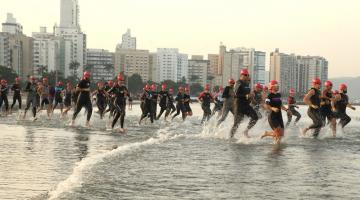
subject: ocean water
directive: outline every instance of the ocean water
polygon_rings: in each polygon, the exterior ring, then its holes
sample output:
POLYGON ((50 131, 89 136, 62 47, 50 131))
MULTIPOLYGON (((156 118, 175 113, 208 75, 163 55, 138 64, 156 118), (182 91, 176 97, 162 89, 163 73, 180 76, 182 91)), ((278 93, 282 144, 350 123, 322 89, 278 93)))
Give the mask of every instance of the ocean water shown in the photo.
POLYGON ((348 111, 354 119, 344 130, 338 130, 338 136, 334 139, 328 126, 323 129, 319 138, 315 139, 309 136, 302 137, 299 130, 310 124, 310 120, 306 115, 306 107, 300 107, 303 117, 297 126, 292 125, 285 130, 285 137, 281 145, 274 145, 271 138, 258 139, 265 130, 271 130, 266 119, 261 119, 250 132, 251 138, 244 138, 241 133, 247 124, 247 120, 240 126, 235 141, 228 138, 233 119, 230 113, 227 120, 217 129, 215 116, 206 125, 200 125, 202 112, 199 104, 193 104, 194 116, 183 122, 179 118, 170 123, 161 120, 151 125, 149 121, 140 126, 138 124, 140 110, 136 104, 133 110, 128 111, 125 123, 128 130, 127 134, 119 134, 108 129, 109 119, 100 120, 98 114, 93 113, 92 128, 84 128, 85 114, 79 114, 76 127, 70 129, 68 119, 61 119, 57 112, 51 120, 46 119, 45 112, 41 113, 38 121, 20 120, 16 113, 6 118, 0 117, 0 199, 153 199, 288 199, 360 199, 360 130, 359 111, 348 111))

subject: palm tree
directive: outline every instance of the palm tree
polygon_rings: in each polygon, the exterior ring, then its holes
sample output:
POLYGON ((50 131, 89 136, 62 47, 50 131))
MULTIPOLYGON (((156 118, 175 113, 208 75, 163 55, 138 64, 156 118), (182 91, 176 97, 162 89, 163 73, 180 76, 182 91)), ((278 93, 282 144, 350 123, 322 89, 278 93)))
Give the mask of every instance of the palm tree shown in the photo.
POLYGON ((80 66, 80 63, 76 61, 72 61, 69 65, 69 69, 72 70, 72 75, 76 77, 77 77, 77 71, 80 66))

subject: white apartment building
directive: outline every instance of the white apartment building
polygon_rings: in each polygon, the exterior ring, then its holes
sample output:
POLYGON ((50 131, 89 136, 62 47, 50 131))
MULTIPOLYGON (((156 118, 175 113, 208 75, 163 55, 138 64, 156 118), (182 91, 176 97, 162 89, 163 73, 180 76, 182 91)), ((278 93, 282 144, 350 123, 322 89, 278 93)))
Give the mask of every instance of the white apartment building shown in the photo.
POLYGON ((122 35, 122 43, 117 45, 117 49, 136 49, 136 37, 131 37, 131 30, 129 29, 128 28, 127 32, 122 35))
POLYGON ((64 73, 65 77, 71 76, 73 72, 69 68, 70 63, 74 62, 78 62, 80 65, 77 71, 77 76, 81 78, 83 70, 86 63, 86 36, 83 32, 82 34, 79 23, 79 6, 77 0, 61 0, 60 27, 55 26, 55 36, 62 38, 60 41, 60 70, 64 73))
POLYGON ((240 71, 243 69, 248 69, 251 77, 251 85, 258 83, 265 84, 265 59, 266 53, 259 51, 255 51, 255 49, 241 48, 232 49, 229 51, 221 52, 224 50, 224 46, 220 46, 220 54, 223 54, 219 58, 223 57, 224 60, 219 62, 223 62, 222 81, 222 85, 227 85, 227 81, 231 78, 235 79, 239 79, 240 75, 240 71))
POLYGON ((193 57, 189 60, 188 61, 189 65, 188 70, 188 78, 187 80, 190 85, 197 84, 195 83, 202 85, 200 86, 204 86, 207 82, 208 71, 208 67, 209 61, 207 60, 205 60, 201 57, 191 56, 193 57))
POLYGON ((288 54, 280 53, 278 49, 274 50, 276 51, 270 53, 270 80, 274 79, 279 81, 280 85, 280 92, 284 94, 288 94, 289 89, 294 88, 299 95, 303 95, 312 87, 312 80, 315 78, 320 78, 322 82, 326 81, 328 77, 328 62, 325 58, 316 56, 297 56, 294 54, 288 54))
POLYGON ((101 80, 106 81, 114 79, 115 75, 114 68, 114 53, 107 51, 109 50, 99 49, 87 49, 87 54, 86 58, 87 62, 85 69, 86 70, 90 71, 92 74, 92 79, 94 82, 103 81, 101 80))
POLYGON ((2 23, 2 32, 4 32, 12 34, 22 34, 23 32, 23 28, 21 24, 17 23, 15 18, 14 18, 12 13, 7 13, 7 18, 5 23, 2 23))
POLYGON ((10 68, 11 66, 11 58, 9 42, 9 38, 7 33, 0 33, 0 66, 4 66, 10 68))
POLYGON ((46 29, 46 27, 40 27, 40 32, 33 32, 32 35, 33 39, 34 37, 33 57, 34 75, 38 77, 42 76, 41 72, 45 69, 49 72, 59 70, 60 64, 60 50, 59 41, 55 36, 53 33, 48 33, 46 29))
POLYGON ((158 48, 157 51, 157 69, 156 71, 157 75, 156 79, 160 82, 167 80, 180 81, 184 77, 186 81, 188 74, 188 58, 187 54, 180 54, 177 48, 158 48))
POLYGON ((117 49, 115 53, 115 73, 117 74, 122 72, 129 77, 135 74, 139 74, 142 78, 143 81, 147 81, 151 78, 150 75, 150 70, 149 57, 150 55, 148 50, 123 49, 117 49))

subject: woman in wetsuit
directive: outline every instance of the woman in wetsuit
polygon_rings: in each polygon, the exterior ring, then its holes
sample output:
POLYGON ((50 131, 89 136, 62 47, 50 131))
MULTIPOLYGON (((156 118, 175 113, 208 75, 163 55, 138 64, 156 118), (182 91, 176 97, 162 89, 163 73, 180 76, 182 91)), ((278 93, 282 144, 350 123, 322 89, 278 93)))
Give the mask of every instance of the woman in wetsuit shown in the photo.
POLYGON ((214 102, 214 99, 210 92, 210 85, 208 84, 206 84, 204 88, 204 91, 201 93, 200 94, 198 98, 201 103, 201 105, 203 112, 203 117, 201 123, 205 123, 204 122, 209 120, 211 116, 211 111, 210 106, 211 102, 214 102))
POLYGON ((313 124, 306 128, 302 130, 302 134, 306 136, 307 131, 314 129, 313 137, 317 137, 319 135, 320 131, 323 126, 323 122, 320 111, 321 94, 320 90, 321 86, 321 81, 318 77, 312 80, 312 82, 313 86, 305 96, 304 99, 304 103, 308 105, 309 106, 307 114, 312 119, 313 123, 313 124))
POLYGON ((288 109, 283 106, 282 103, 281 94, 278 92, 279 90, 278 82, 276 80, 272 80, 269 85, 270 92, 266 100, 265 101, 266 103, 265 108, 266 108, 270 111, 271 111, 268 117, 268 120, 269 124, 273 131, 265 131, 265 133, 260 137, 263 138, 269 136, 273 137, 274 141, 274 143, 279 144, 281 141, 281 139, 284 135, 284 126, 281 109, 282 110, 288 111, 288 109))
POLYGON ((340 119, 339 123, 343 129, 351 120, 351 118, 347 115, 346 110, 348 108, 353 109, 351 110, 356 110, 356 108, 352 106, 349 102, 349 98, 347 94, 347 85, 343 84, 342 83, 339 87, 339 93, 336 95, 334 103, 335 108, 336 112, 336 116, 339 120, 340 119))
POLYGON ((293 115, 297 117, 296 118, 294 122, 295 126, 300 119, 301 118, 301 114, 296 110, 296 108, 300 108, 296 105, 295 92, 295 90, 294 89, 290 89, 289 91, 288 104, 288 108, 289 112, 287 114, 288 120, 286 126, 286 127, 289 126, 292 120, 292 117, 293 115))

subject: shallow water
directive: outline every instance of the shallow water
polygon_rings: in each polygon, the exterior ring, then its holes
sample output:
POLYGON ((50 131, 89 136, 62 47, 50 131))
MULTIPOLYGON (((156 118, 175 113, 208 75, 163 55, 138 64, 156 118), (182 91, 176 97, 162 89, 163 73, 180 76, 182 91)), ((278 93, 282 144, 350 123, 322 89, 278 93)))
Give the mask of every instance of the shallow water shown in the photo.
MULTIPOLYGON (((232 115, 219 128, 215 128, 215 118, 204 126, 199 125, 201 110, 196 103, 193 108, 195 115, 182 123, 179 118, 172 123, 161 121, 152 126, 149 122, 141 126, 137 125, 139 110, 136 105, 132 111, 128 111, 126 123, 129 132, 124 135, 105 129, 109 120, 100 120, 97 114, 93 114, 92 129, 82 128, 85 118, 84 114, 79 115, 77 128, 68 128, 68 120, 61 120, 57 114, 51 120, 47 120, 43 112, 37 122, 18 120, 16 114, 6 118, 0 118, 0 199, 266 199, 360 199, 360 122, 354 119, 344 131, 340 130, 337 138, 332 138, 329 128, 324 128, 318 140, 308 137, 299 137, 300 130, 311 122, 305 115, 297 127, 291 126, 286 130, 283 142, 280 146, 273 145, 270 138, 259 140, 259 136, 266 130, 270 130, 266 119, 261 119, 250 133, 252 138, 248 139, 241 136, 240 132, 245 128, 246 122, 239 128, 236 140, 231 141, 227 140, 232 120, 232 115)), ((359 111, 348 113, 354 117, 360 116, 359 111)), ((305 108, 301 108, 301 114, 305 114, 305 108)))

